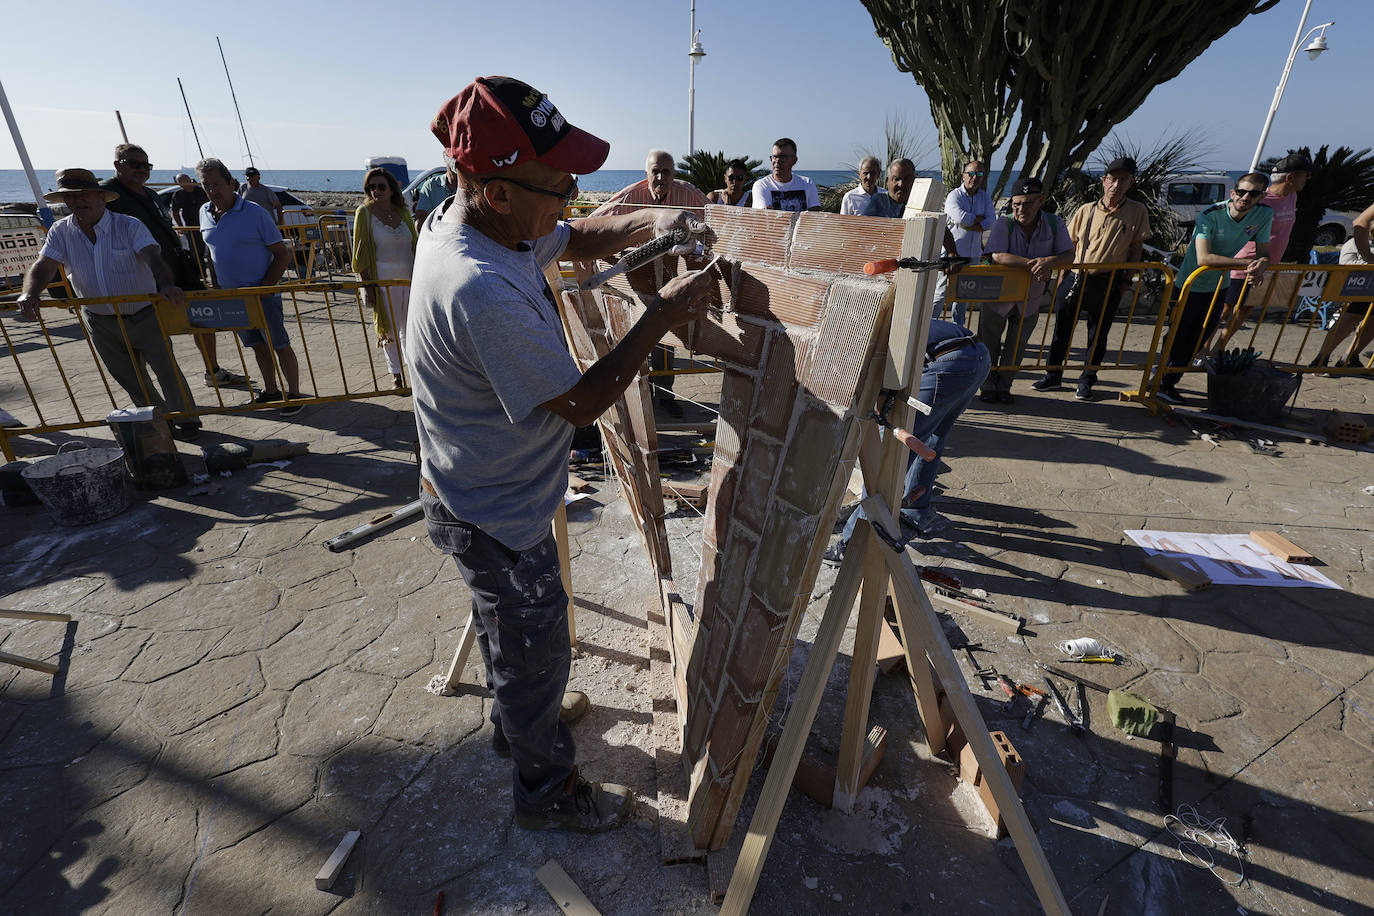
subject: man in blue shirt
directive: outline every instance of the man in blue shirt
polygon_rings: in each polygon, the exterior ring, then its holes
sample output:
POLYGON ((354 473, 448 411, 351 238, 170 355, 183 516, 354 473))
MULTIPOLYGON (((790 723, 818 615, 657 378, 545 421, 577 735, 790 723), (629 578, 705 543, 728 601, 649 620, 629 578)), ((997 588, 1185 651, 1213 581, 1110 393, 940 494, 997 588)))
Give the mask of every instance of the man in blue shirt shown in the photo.
MULTIPOLYGON (((1268 206, 1260 204, 1269 183, 1267 175, 1251 172, 1238 179, 1229 200, 1205 209, 1197 218, 1193 234, 1177 276, 1180 289, 1191 273, 1201 267, 1242 269, 1247 273, 1251 283, 1259 280, 1268 264, 1269 244, 1273 212, 1268 206), (1249 242, 1255 242, 1255 255, 1250 257, 1235 256, 1249 242)), ((1161 363, 1168 368, 1187 366, 1201 344, 1212 332, 1223 308, 1218 292, 1230 285, 1229 271, 1217 270, 1202 274, 1191 284, 1188 295, 1174 317, 1173 340, 1161 363)), ((1172 406, 1183 403, 1176 387, 1182 373, 1170 371, 1165 373, 1157 397, 1172 406)))
MULTIPOLYGON (((947 194, 944 206, 947 221, 954 238, 958 254, 977 263, 983 256, 983 233, 990 229, 996 219, 995 209, 992 199, 985 189, 987 172, 981 161, 974 159, 966 163, 962 172, 962 185, 947 194)), ((935 295, 936 314, 942 313, 946 300, 946 277, 938 277, 935 295)), ((965 325, 966 305, 956 301, 951 319, 957 324, 965 325)))
MULTIPOLYGON (((212 259, 219 288, 228 289, 277 285, 290 261, 290 254, 271 214, 256 204, 237 196, 233 191, 232 178, 226 166, 219 159, 207 158, 197 164, 197 173, 209 200, 201 209, 200 224, 203 237, 212 259)), ((284 400, 276 374, 276 362, 280 363, 287 385, 286 399, 304 398, 299 389, 299 365, 286 330, 281 299, 277 294, 263 295, 261 301, 271 341, 257 328, 239 332, 241 342, 252 349, 263 378, 264 389, 254 400, 260 404, 284 400)), ((282 408, 281 415, 287 417, 297 415, 304 405, 292 404, 282 408)))
POLYGON ((892 218, 901 218, 912 190, 915 178, 915 167, 910 159, 902 158, 893 161, 887 171, 885 191, 878 191, 871 195, 862 215, 892 218))

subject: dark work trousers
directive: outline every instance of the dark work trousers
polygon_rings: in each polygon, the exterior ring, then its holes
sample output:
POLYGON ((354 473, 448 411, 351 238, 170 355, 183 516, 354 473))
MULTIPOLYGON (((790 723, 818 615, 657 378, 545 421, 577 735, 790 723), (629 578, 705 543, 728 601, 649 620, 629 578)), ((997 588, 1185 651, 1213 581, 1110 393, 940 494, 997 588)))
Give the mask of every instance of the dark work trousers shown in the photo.
POLYGON ((458 520, 431 494, 422 490, 421 500, 430 539, 440 550, 453 557, 472 594, 472 612, 488 685, 494 696, 491 719, 509 741, 513 765, 513 795, 516 811, 534 813, 555 802, 574 768, 576 753, 572 734, 558 716, 569 675, 571 655, 567 616, 568 599, 562 585, 555 538, 551 532, 532 549, 512 551, 476 526, 458 520))
MULTIPOLYGON (((1219 322, 1225 292, 1216 295, 1213 291, 1198 291, 1189 293, 1177 322, 1178 329, 1173 342, 1163 361, 1165 367, 1185 367, 1189 365, 1199 347, 1219 322), (1216 305, 1211 306, 1215 295, 1216 305), (1208 316, 1209 306, 1212 314, 1208 316)), ((1182 377, 1182 373, 1166 372, 1161 383, 1163 388, 1173 388, 1182 377)))
POLYGON ((980 308, 977 332, 978 338, 988 350, 993 368, 982 385, 982 390, 987 393, 1010 393, 1014 373, 1010 371, 997 371, 997 367, 1018 365, 1038 320, 1038 311, 1033 309, 1023 317, 1019 313, 1019 306, 1014 306, 1005 316, 992 309, 991 303, 986 303, 980 308))
POLYGON ((1096 370, 1090 367, 1101 364, 1105 355, 1111 326, 1115 317, 1116 305, 1127 276, 1121 272, 1082 275, 1076 287, 1061 304, 1055 318, 1055 326, 1048 356, 1049 374, 1062 377, 1063 369, 1053 367, 1065 364, 1079 316, 1086 319, 1089 349, 1083 376, 1090 379, 1096 379, 1096 370))

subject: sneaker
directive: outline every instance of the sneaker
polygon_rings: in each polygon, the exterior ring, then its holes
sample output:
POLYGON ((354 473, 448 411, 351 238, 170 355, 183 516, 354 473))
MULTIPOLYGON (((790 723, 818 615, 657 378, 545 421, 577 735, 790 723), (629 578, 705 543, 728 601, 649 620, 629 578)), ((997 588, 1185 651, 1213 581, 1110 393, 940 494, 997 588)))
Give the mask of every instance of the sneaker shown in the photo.
MULTIPOLYGON (((304 409, 305 405, 299 404, 288 404, 281 409, 280 414, 283 418, 293 417, 301 413, 304 409)), ((297 393, 288 394, 288 398, 297 399, 304 398, 305 394, 297 393)))
POLYGON ((1095 381, 1088 378, 1079 378, 1075 395, 1076 400, 1083 401, 1093 401, 1093 389, 1095 381))
POLYGON ((211 387, 218 386, 239 386, 247 383, 247 378, 222 367, 217 367, 213 373, 207 370, 204 374, 205 384, 211 387))
POLYGON ((393 373, 393 385, 395 390, 400 390, 404 388, 404 381, 402 375, 399 373, 393 373))
POLYGON ((202 425, 200 421, 189 421, 173 425, 171 432, 173 438, 182 441, 192 441, 196 439, 201 435, 202 429, 202 425))
POLYGON ((1060 390, 1063 388, 1062 381, 1062 376, 1052 373, 1048 373, 1036 382, 1032 383, 1031 387, 1037 391, 1047 391, 1060 390))
POLYGON ((846 547, 845 541, 840 540, 829 546, 824 552, 822 556, 823 562, 829 565, 836 566, 840 565, 843 559, 846 547))
POLYGON ((280 391, 260 391, 255 397, 251 403, 258 404, 267 404, 280 401, 283 399, 280 391))
POLYGON ((950 523, 947 518, 941 515, 932 508, 928 507, 917 513, 913 523, 907 514, 903 514, 903 522, 910 525, 915 529, 917 536, 924 538, 929 538, 937 535, 947 529, 950 523))
POLYGON ((624 822, 633 808, 633 801, 628 787, 610 783, 594 783, 584 780, 574 768, 562 795, 552 804, 541 810, 533 812, 515 812, 515 823, 526 830, 566 829, 584 833, 598 833, 616 828, 624 822))
POLYGON ((1183 404, 1184 400, 1178 391, 1171 386, 1161 386, 1156 395, 1157 399, 1162 402, 1174 406, 1178 406, 1183 404))

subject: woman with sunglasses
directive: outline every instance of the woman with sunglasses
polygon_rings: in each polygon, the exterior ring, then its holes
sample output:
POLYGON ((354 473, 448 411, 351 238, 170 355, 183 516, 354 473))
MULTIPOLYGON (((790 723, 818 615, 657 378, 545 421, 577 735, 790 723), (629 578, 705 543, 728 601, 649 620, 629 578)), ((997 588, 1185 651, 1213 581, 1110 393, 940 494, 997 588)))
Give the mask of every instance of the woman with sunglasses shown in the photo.
POLYGON ((747 207, 751 205, 751 194, 752 184, 746 163, 741 159, 733 159, 727 165, 725 176, 726 188, 714 190, 707 194, 708 203, 747 207))
MULTIPOLYGON (((355 210, 353 237, 353 265, 361 280, 368 282, 388 280, 410 280, 413 271, 417 233, 397 180, 384 168, 373 168, 366 173, 364 181, 365 202, 355 210)), ((383 351, 396 388, 404 387, 400 350, 404 345, 410 289, 408 285, 364 286, 363 299, 374 311, 377 334, 377 344, 383 351)))

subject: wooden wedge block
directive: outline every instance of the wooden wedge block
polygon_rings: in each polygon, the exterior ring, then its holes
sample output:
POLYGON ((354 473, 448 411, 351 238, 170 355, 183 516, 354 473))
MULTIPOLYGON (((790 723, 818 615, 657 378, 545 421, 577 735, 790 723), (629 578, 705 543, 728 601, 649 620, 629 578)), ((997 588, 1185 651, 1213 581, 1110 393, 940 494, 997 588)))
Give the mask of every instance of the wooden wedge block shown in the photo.
POLYGON ((586 491, 592 487, 592 484, 570 472, 568 476, 569 484, 569 488, 575 493, 586 491))
POLYGON ((1315 562, 1316 558, 1275 531, 1250 531, 1250 536, 1253 541, 1265 550, 1286 562, 1307 564, 1315 562))
POLYGON ((71 620, 70 614, 36 611, 0 609, 0 618, 35 620, 67 622, 71 620))
POLYGON ((536 877, 553 899, 562 912, 575 916, 600 916, 599 912, 591 903, 575 882, 567 874, 555 860, 551 860, 535 872, 536 877))
POLYGON ((881 671, 885 674, 891 674, 904 665, 905 653, 902 645, 898 639, 894 629, 888 621, 884 620, 880 626, 879 643, 877 657, 877 663, 881 671))
POLYGON ((1144 559, 1144 565, 1161 576, 1171 579, 1181 585, 1188 591, 1195 591, 1206 587, 1212 584, 1210 577, 1198 569, 1183 564, 1174 559, 1164 556, 1147 554, 1144 559))
POLYGON ((59 670, 58 665, 5 652, 0 652, 0 663, 5 663, 53 675, 57 674, 59 670))
POLYGON ((328 890, 336 882, 339 875, 342 871, 349 855, 360 837, 360 830, 353 830, 346 833, 338 845, 317 874, 315 878, 316 887, 320 890, 328 890))
POLYGON ((1024 620, 1017 616, 988 609, 932 590, 928 593, 932 602, 947 610, 951 610, 970 615, 985 623, 1014 634, 1020 632, 1024 620))

